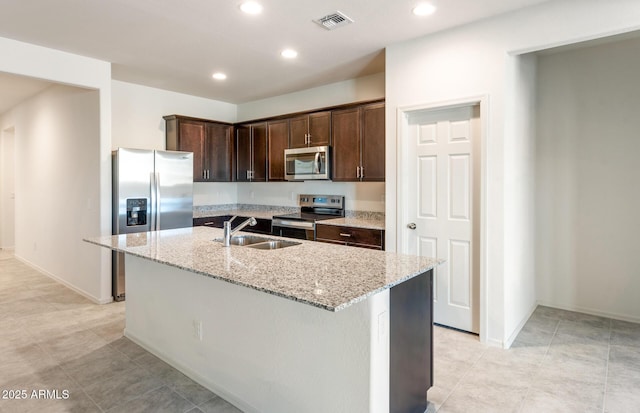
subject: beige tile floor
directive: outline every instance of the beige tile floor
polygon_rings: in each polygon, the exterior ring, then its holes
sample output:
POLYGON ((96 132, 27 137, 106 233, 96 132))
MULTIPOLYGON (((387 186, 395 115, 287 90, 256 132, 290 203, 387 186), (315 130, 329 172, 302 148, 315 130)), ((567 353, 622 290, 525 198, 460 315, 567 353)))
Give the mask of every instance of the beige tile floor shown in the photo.
MULTIPOLYGON (((0 391, 27 390, 27 399, 2 399, 10 394, 0 394, 0 412, 191 412, 240 412, 236 408, 124 337, 124 303, 97 305, 14 259, 11 254, 0 252, 0 391), (32 390, 58 390, 57 398, 33 398, 32 390)), ((435 386, 428 391, 429 411, 452 412, 640 412, 640 325, 539 306, 510 349, 504 350, 481 345, 475 336, 440 327, 435 327, 435 386)))

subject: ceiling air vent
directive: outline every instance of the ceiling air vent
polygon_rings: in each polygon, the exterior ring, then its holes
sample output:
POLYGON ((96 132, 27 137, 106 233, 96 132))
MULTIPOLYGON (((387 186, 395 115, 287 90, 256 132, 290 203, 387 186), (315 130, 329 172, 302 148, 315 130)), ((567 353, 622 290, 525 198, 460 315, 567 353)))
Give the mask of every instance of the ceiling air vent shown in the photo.
POLYGON ((314 21, 328 30, 331 30, 353 23, 353 19, 350 18, 339 11, 333 13, 325 16, 314 21))

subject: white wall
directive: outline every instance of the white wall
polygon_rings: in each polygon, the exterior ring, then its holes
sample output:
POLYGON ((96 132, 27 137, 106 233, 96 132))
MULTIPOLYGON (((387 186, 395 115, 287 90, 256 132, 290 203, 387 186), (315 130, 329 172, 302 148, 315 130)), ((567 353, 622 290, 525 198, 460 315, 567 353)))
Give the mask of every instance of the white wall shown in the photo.
POLYGON ((219 101, 118 81, 112 80, 112 113, 113 127, 112 150, 121 147, 164 150, 166 146, 165 141, 165 123, 163 116, 176 114, 214 120, 231 123, 236 122, 236 105, 219 101))
MULTIPOLYGON (((481 298, 481 337, 491 343, 505 346, 529 313, 517 303, 530 300, 530 295, 525 288, 517 287, 522 281, 531 286, 531 274, 516 273, 526 267, 528 254, 521 255, 522 244, 509 245, 506 241, 516 239, 519 234, 511 228, 505 233, 505 226, 512 223, 508 218, 527 219, 527 215, 513 210, 529 196, 520 192, 512 193, 505 190, 513 184, 504 182, 512 173, 527 178, 526 165, 523 170, 516 164, 504 160, 513 154, 504 152, 527 147, 525 134, 517 136, 526 117, 507 122, 507 104, 521 101, 512 82, 519 77, 514 72, 520 65, 510 61, 512 53, 521 53, 637 29, 640 25, 640 3, 634 0, 616 0, 605 2, 597 0, 570 1, 558 0, 461 27, 452 30, 389 46, 386 51, 386 131, 387 141, 386 152, 387 170, 386 189, 387 247, 393 251, 396 246, 396 181, 401 178, 396 175, 397 140, 396 112, 398 107, 458 100, 478 96, 487 96, 488 108, 482 115, 485 125, 483 157, 486 167, 483 193, 484 241, 483 272, 484 294, 481 298)), ((517 231, 523 231, 522 236, 530 240, 529 223, 520 223, 517 231)))
POLYGON ((14 168, 15 164, 14 159, 14 128, 11 127, 4 130, 0 130, 0 248, 5 249, 12 249, 15 245, 15 177, 14 168))
POLYGON ((100 165, 100 128, 99 93, 95 90, 84 89, 60 85, 54 85, 32 98, 15 107, 1 119, 3 123, 9 121, 15 127, 15 256, 97 301, 101 299, 99 272, 95 270, 100 261, 100 251, 89 244, 83 242, 81 238, 100 234, 99 206, 100 198, 100 176, 95 172, 95 165, 100 165))
MULTIPOLYGON (((42 99, 63 104, 60 108, 51 107, 37 114, 39 123, 55 121, 51 116, 59 112, 64 116, 71 116, 79 123, 83 142, 76 143, 86 151, 81 153, 81 159, 74 161, 77 167, 67 158, 51 158, 64 177, 78 184, 78 188, 67 194, 55 192, 49 199, 38 198, 38 204, 23 206, 33 212, 37 207, 40 213, 49 208, 58 212, 71 208, 62 197, 78 202, 80 220, 75 222, 76 230, 58 234, 65 242, 42 235, 43 228, 35 228, 28 223, 35 218, 17 210, 21 192, 30 189, 22 187, 20 173, 22 167, 16 161, 16 255, 34 258, 33 265, 40 266, 43 271, 58 278, 98 302, 107 302, 111 300, 110 251, 86 247, 81 241, 82 237, 111 234, 111 176, 110 172, 111 128, 111 72, 110 63, 8 39, 0 38, 0 71, 8 73, 27 76, 68 85, 73 85, 94 90, 85 94, 74 94, 73 89, 54 89, 53 94, 42 95, 42 99), (87 127, 82 119, 77 119, 77 113, 71 114, 72 109, 86 114, 95 123, 93 128, 87 127), (25 248, 33 250, 33 242, 36 242, 40 257, 25 248), (80 193, 90 181, 91 186, 86 193, 80 193), (89 105, 86 110, 78 105, 80 101, 89 105), (20 228, 32 228, 23 232, 20 228), (61 271, 63 261, 66 265, 61 271)), ((19 122, 30 122, 22 115, 27 112, 17 111, 14 115, 6 114, 0 121, 0 131, 15 126, 16 156, 20 156, 20 137, 28 126, 19 122)), ((70 135, 60 139, 79 139, 78 135, 70 125, 69 118, 62 118, 58 124, 61 128, 69 127, 68 133, 62 129, 42 132, 52 137, 58 134, 70 135)), ((49 177, 44 177, 54 189, 59 185, 69 188, 68 184, 49 181, 49 177)), ((52 147, 53 154, 60 155, 62 148, 52 147)), ((35 115, 38 108, 33 106, 30 113, 35 115)), ((72 153, 79 153, 73 148, 66 148, 72 153)), ((47 215, 53 220, 61 220, 51 215, 47 215)), ((32 131, 41 137, 40 131, 32 131)), ((46 144, 53 146, 53 141, 46 144)))
POLYGON ((504 266, 504 291, 509 293, 504 295, 505 317, 505 327, 514 330, 505 343, 509 346, 526 321, 527 317, 531 314, 537 305, 536 289, 535 244, 535 172, 536 70, 537 60, 534 54, 513 56, 507 60, 509 65, 507 84, 513 92, 509 93, 505 111, 505 135, 511 137, 504 142, 505 163, 504 192, 504 243, 505 247, 504 266))
POLYGON ((385 73, 380 73, 326 85, 266 99, 245 103, 238 105, 238 121, 243 121, 303 111, 361 101, 380 99, 385 97, 385 73))
POLYGON ((640 175, 640 150, 638 104, 640 93, 640 40, 635 39, 539 56, 539 94, 538 109, 537 172, 538 182, 536 203, 538 230, 536 263, 538 276, 538 298, 542 303, 557 307, 640 321, 639 279, 640 257, 638 250, 640 187, 637 182, 640 175))

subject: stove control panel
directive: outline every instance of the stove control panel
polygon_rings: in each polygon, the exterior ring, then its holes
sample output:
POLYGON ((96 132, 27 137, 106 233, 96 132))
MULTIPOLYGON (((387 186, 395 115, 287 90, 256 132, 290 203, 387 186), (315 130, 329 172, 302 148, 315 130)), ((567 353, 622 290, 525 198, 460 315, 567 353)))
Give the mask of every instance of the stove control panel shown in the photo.
POLYGON ((340 195, 315 195, 299 194, 299 205, 302 207, 326 208, 339 209, 344 209, 344 203, 345 197, 340 195))

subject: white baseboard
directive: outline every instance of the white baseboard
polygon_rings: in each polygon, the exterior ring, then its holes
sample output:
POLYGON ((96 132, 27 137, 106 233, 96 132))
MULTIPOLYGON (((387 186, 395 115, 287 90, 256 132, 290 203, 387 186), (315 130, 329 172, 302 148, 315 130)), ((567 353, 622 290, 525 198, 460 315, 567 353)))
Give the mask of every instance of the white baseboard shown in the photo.
POLYGON ((530 310, 526 316, 520 322, 508 338, 504 343, 503 348, 505 349, 509 349, 517 337, 520 332, 531 316, 539 304, 536 302, 530 310))
POLYGON ((130 332, 125 328, 123 335, 152 354, 178 370, 199 384, 208 389, 225 400, 233 404, 245 413, 261 413, 258 409, 248 404, 237 396, 213 382, 208 378, 201 375, 170 357, 156 348, 152 345, 144 341, 130 332))
POLYGON ((33 263, 19 256, 14 253, 14 257, 26 265, 61 284, 97 304, 107 304, 113 302, 113 297, 106 298, 102 299, 98 298, 87 292, 73 285, 57 276, 53 274, 33 263))
POLYGON ((554 303, 539 300, 537 305, 540 305, 563 310, 578 312, 591 315, 614 319, 623 321, 627 321, 635 323, 640 323, 640 317, 632 316, 610 312, 598 310, 586 307, 574 306, 565 306, 554 303))
POLYGON ((490 338, 488 338, 485 344, 491 347, 504 348, 503 342, 499 340, 490 338))

